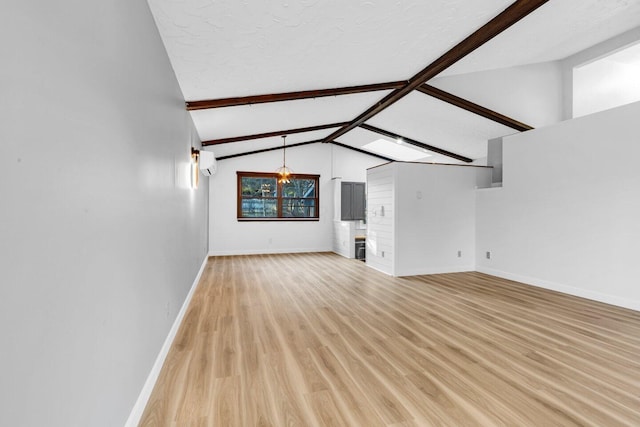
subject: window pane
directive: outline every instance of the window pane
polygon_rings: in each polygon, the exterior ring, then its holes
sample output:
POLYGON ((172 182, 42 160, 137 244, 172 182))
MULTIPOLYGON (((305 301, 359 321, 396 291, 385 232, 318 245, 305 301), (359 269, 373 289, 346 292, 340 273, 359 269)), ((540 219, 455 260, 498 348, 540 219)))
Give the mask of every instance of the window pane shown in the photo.
POLYGON ((316 212, 315 199, 289 198, 285 199, 282 199, 282 217, 296 217, 303 218, 316 217, 316 212))
POLYGON ((242 198, 242 217, 277 217, 277 199, 249 198, 242 198))
POLYGON ((291 175, 291 182, 286 184, 277 182, 278 177, 275 173, 253 172, 237 172, 238 178, 238 219, 258 220, 262 219, 269 220, 293 220, 297 219, 308 220, 319 220, 318 204, 319 182, 319 175, 291 175))
POLYGON ((242 196, 265 197, 276 197, 277 187, 275 178, 265 177, 267 178, 257 177, 242 177, 241 181, 242 189, 242 196))
POLYGON ((283 185, 282 195, 283 197, 306 198, 315 198, 316 196, 315 179, 297 179, 293 178, 290 183, 283 185))

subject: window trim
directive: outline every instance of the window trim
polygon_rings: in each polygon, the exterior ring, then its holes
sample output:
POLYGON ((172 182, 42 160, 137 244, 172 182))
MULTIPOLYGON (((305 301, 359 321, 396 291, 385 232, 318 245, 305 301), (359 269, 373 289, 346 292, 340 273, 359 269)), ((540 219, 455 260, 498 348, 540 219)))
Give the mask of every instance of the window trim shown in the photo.
POLYGON ((274 172, 259 172, 237 171, 237 220, 242 222, 246 221, 250 222, 255 221, 265 221, 269 222, 276 221, 319 221, 320 205, 319 189, 320 183, 320 175, 306 174, 292 174, 291 179, 315 179, 316 185, 315 198, 312 199, 315 201, 315 217, 282 217, 282 202, 284 198, 282 196, 282 184, 277 181, 279 175, 274 172), (275 200, 277 201, 278 217, 242 217, 242 201, 243 199, 241 182, 243 177, 270 178, 275 178, 277 187, 275 200))

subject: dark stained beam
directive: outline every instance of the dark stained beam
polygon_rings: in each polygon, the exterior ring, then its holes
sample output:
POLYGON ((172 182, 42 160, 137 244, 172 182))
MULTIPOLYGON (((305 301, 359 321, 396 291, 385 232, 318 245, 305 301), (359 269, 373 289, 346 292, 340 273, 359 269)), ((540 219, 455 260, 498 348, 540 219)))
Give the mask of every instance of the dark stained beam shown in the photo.
POLYGON ((242 141, 266 138, 270 137, 300 133, 320 130, 339 127, 349 123, 347 122, 342 122, 338 123, 334 123, 300 128, 276 131, 257 134, 217 139, 205 141, 201 142, 203 146, 208 146, 242 141))
POLYGON ((474 103, 447 92, 427 84, 423 84, 415 89, 418 91, 463 109, 519 131, 525 131, 533 129, 533 127, 474 103))
POLYGON ((408 82, 404 81, 399 81, 395 82, 391 82, 336 88, 315 90, 311 90, 273 94, 226 98, 210 100, 190 101, 186 101, 186 109, 190 111, 196 110, 255 104, 306 99, 332 96, 353 94, 376 91, 397 89, 402 87, 408 82))
POLYGON ((408 80, 402 88, 395 90, 354 119, 348 124, 340 128, 324 139, 325 143, 333 140, 362 124, 387 108, 420 86, 475 50, 531 13, 550 0, 517 0, 502 12, 426 67, 408 80))
MULTIPOLYGON (((215 159, 222 160, 256 154, 284 149, 281 146, 263 149, 223 156, 215 159)), ((333 140, 332 144, 361 153, 382 159, 389 162, 393 162, 396 160, 374 153, 370 152, 354 147, 349 146, 333 140)), ((322 142, 322 140, 315 140, 287 145, 286 144, 286 148, 290 148, 307 145, 318 143, 322 142)))
POLYGON ((358 152, 364 154, 378 158, 389 162, 393 162, 396 161, 392 159, 378 154, 374 153, 355 147, 350 146, 339 142, 337 141, 332 141, 331 143, 337 146, 338 146, 358 152))
POLYGON ((433 152, 452 158, 468 163, 474 162, 473 160, 464 156, 456 154, 440 148, 427 144, 414 140, 392 132, 369 125, 365 124, 361 124, 360 127, 367 130, 395 139, 400 139, 410 144, 427 150, 433 152))
MULTIPOLYGON (((218 157, 217 160, 224 160, 239 157, 267 152, 272 151, 281 150, 284 148, 281 146, 274 147, 241 153, 218 157)), ((291 144, 286 146, 287 149, 295 147, 313 144, 322 142, 322 140, 315 140, 311 141, 304 142, 291 144)))

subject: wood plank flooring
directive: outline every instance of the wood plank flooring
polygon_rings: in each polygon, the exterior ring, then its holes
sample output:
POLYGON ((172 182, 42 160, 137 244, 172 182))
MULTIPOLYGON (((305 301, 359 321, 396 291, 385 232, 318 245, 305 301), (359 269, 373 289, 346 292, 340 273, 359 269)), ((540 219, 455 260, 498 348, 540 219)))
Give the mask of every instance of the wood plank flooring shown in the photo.
POLYGON ((211 257, 142 418, 141 426, 473 426, 479 425, 536 426, 640 426, 640 313, 528 286, 478 273, 461 273, 393 279, 362 264, 330 253, 211 257))

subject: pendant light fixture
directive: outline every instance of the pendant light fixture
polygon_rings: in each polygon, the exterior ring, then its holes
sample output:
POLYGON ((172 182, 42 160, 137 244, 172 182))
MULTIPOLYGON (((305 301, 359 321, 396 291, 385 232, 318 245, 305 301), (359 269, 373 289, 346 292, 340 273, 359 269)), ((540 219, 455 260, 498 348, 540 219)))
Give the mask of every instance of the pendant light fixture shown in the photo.
POLYGON ((292 170, 286 166, 286 135, 282 136, 283 140, 283 165, 275 171, 278 175, 278 183, 286 184, 290 183, 290 177, 292 173, 292 170))

